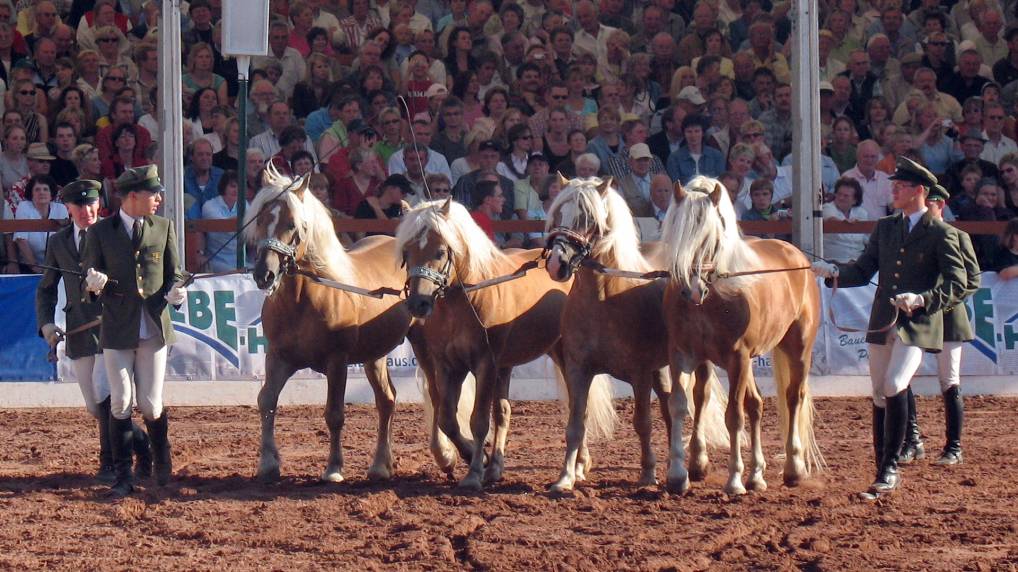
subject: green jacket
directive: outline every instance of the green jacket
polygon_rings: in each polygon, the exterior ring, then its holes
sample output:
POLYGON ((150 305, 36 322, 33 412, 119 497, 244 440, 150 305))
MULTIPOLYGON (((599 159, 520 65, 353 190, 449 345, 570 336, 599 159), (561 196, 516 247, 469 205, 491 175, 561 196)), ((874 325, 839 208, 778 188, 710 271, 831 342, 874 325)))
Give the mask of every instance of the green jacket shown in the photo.
MULTIPOLYGON (((839 285, 846 287, 866 285, 873 275, 879 273, 877 290, 871 311, 868 328, 872 330, 886 326, 895 315, 891 300, 896 294, 915 293, 923 297, 924 307, 914 311, 910 317, 900 312, 896 324, 896 334, 908 345, 938 351, 942 349, 944 340, 943 309, 960 303, 966 290, 966 270, 957 232, 944 222, 935 220, 927 211, 906 238, 905 233, 907 223, 901 214, 885 217, 879 220, 871 235, 864 251, 855 262, 839 264, 839 285)), ((869 343, 886 344, 886 335, 882 333, 868 333, 866 339, 869 343)))
MULTIPOLYGON (((54 318, 58 297, 58 282, 63 278, 66 303, 64 310, 66 317, 65 331, 69 331, 94 320, 100 315, 101 307, 98 303, 83 299, 82 280, 80 276, 46 268, 38 285, 35 299, 37 323, 39 328, 46 324, 55 322, 54 318)), ((49 236, 47 247, 45 265, 75 272, 84 272, 74 235, 75 229, 73 224, 49 236)), ((66 355, 72 359, 90 356, 100 352, 99 343, 99 326, 67 337, 65 347, 66 355)))
POLYGON ((974 337, 964 301, 978 291, 980 284, 980 267, 969 235, 965 232, 951 227, 957 234, 966 272, 966 286, 962 295, 962 299, 959 303, 944 310, 944 342, 964 342, 972 340, 974 337))
POLYGON ((137 349, 143 309, 148 312, 158 329, 163 343, 168 345, 174 342, 174 335, 164 297, 178 277, 178 258, 172 221, 159 216, 148 216, 137 252, 133 249, 130 233, 118 212, 94 225, 88 233, 84 259, 84 268, 93 268, 108 275, 116 284, 108 283, 101 296, 103 322, 100 339, 101 347, 111 349, 137 349))

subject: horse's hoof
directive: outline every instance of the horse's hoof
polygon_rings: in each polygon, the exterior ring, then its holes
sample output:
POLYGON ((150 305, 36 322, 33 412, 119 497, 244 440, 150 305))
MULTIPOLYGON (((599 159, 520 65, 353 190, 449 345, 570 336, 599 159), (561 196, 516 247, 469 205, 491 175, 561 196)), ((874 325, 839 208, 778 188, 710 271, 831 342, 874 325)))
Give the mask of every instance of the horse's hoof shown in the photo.
POLYGON ((277 482, 281 479, 281 475, 279 467, 277 465, 276 467, 264 468, 259 469, 256 478, 260 483, 267 484, 271 484, 277 482))
POLYGON ((503 478, 503 472, 501 468, 492 468, 495 466, 490 466, 485 470, 484 477, 484 483, 487 484, 495 483, 501 481, 503 478))
POLYGON ((754 477, 748 480, 746 484, 746 489, 758 492, 762 492, 767 490, 767 485, 765 481, 762 476, 757 476, 759 477, 754 477))
POLYGON ((672 478, 670 476, 666 482, 666 489, 673 494, 684 494, 690 489, 690 481, 688 476, 672 478))
POLYGON ((639 487, 650 487, 657 486, 658 482, 655 475, 651 472, 650 474, 644 475, 638 480, 637 485, 639 487))
POLYGON ((573 482, 568 479, 564 478, 549 486, 549 491, 553 493, 563 493, 567 492, 572 491, 574 486, 573 482))
POLYGON ((370 468, 367 474, 367 479, 374 481, 379 481, 390 480, 392 472, 389 468, 383 466, 381 467, 374 467, 370 468))
POLYGON ((800 485, 806 473, 804 462, 789 458, 786 462, 784 467, 782 476, 784 485, 790 487, 794 487, 800 485))
POLYGON ((704 465, 695 464, 691 464, 688 470, 689 480, 696 482, 704 481, 709 473, 709 464, 702 464, 704 465))
POLYGON ((724 488, 725 493, 731 496, 745 495, 747 491, 744 485, 736 478, 736 479, 727 483, 724 488))
POLYGON ((481 492, 483 489, 481 478, 473 472, 459 482, 457 486, 461 489, 467 491, 481 492))
POLYGON ((323 482, 340 483, 345 480, 341 473, 338 471, 331 471, 327 470, 322 476, 321 479, 323 482))

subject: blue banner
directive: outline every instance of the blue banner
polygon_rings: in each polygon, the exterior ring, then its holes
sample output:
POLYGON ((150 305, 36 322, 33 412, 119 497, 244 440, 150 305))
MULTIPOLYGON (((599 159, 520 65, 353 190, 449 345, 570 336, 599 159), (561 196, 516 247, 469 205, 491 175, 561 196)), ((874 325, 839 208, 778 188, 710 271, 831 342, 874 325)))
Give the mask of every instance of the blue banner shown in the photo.
POLYGON ((34 307, 35 291, 41 277, 40 275, 26 275, 22 276, 0 276, 0 348, 0 381, 56 381, 56 365, 47 361, 48 346, 38 334, 34 307))

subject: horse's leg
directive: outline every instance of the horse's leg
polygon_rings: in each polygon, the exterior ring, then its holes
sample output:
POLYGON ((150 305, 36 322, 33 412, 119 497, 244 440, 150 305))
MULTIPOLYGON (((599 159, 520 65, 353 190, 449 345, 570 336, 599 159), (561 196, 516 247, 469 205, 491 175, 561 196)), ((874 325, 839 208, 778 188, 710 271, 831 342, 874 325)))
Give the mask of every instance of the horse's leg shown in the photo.
POLYGON ((504 459, 511 415, 511 406, 508 396, 512 367, 498 369, 497 377, 496 398, 493 403, 493 414, 495 425, 493 452, 485 471, 484 478, 484 483, 491 483, 501 481, 504 468, 504 459))
POLYGON ((693 427, 689 445, 689 470, 691 481, 704 481, 709 471, 709 460, 706 443, 703 418, 710 396, 708 385, 710 381, 713 368, 711 362, 703 362, 696 367, 694 379, 685 381, 693 381, 692 393, 694 405, 693 420, 693 427))
POLYGON ((738 355, 731 358, 727 369, 729 380, 729 399, 726 414, 726 425, 728 429, 730 439, 729 478, 724 488, 725 492, 731 495, 745 494, 746 490, 741 480, 744 465, 741 453, 741 433, 744 427, 744 409, 745 395, 747 388, 752 381, 749 359, 738 355))
POLYGON ((591 383, 593 376, 578 364, 568 363, 561 371, 565 381, 569 401, 568 418, 566 429, 566 452, 562 471, 558 480, 549 488, 553 492, 564 492, 572 489, 577 481, 582 480, 581 476, 583 469, 587 466, 584 462, 583 456, 586 451, 586 428, 587 404, 591 383))
POLYGON ((674 492, 685 493, 689 487, 689 475, 685 466, 685 452, 682 433, 688 406, 686 393, 682 385, 674 387, 675 383, 685 379, 683 376, 690 376, 693 370, 692 360, 673 348, 670 348, 670 373, 673 385, 668 404, 668 408, 671 419, 671 429, 669 441, 669 463, 667 477, 667 488, 674 492))
POLYGON ((373 390, 376 408, 378 413, 378 432, 376 450, 372 464, 368 471, 368 478, 374 480, 386 480, 392 477, 394 469, 394 461, 391 448, 391 439, 392 421, 395 409, 395 389, 392 383, 386 363, 388 357, 384 356, 374 362, 364 364, 366 376, 373 390))
POLYGON ((274 425, 278 404, 279 395, 288 380, 298 369, 274 353, 269 352, 266 357, 266 377, 258 395, 258 403, 261 420, 261 443, 259 467, 257 473, 257 478, 264 482, 272 482, 280 479, 280 459, 274 435, 274 425))
POLYGON ((775 361, 775 377, 779 379, 784 378, 787 384, 785 388, 778 386, 778 391, 784 391, 787 429, 785 436, 785 449, 786 457, 783 469, 783 481, 786 486, 797 486, 808 474, 805 461, 805 442, 811 439, 800 430, 804 422, 809 427, 810 404, 806 403, 806 381, 811 355, 811 344, 804 341, 800 330, 792 330, 774 351, 775 361), (785 369, 779 373, 778 368, 785 369))
POLYGON ((420 326, 414 324, 407 333, 407 337, 410 341, 421 372, 424 376, 425 410, 431 413, 430 418, 424 420, 430 427, 430 440, 429 447, 438 468, 451 477, 458 455, 452 443, 439 426, 439 419, 440 395, 435 379, 435 374, 425 337, 420 326))
POLYGON ((745 394, 745 407, 749 417, 751 444, 752 449, 750 473, 746 483, 748 489, 758 491, 764 491, 767 487, 764 475, 766 464, 762 444, 762 423, 763 401, 750 370, 750 381, 747 386, 745 394))
POLYGON ((666 434, 669 440, 671 439, 671 425, 672 421, 669 411, 668 404, 671 392, 674 386, 669 374, 667 366, 652 373, 653 385, 654 392, 658 398, 659 406, 664 423, 666 427, 666 434))
POLYGON ((485 461, 485 442, 490 426, 490 420, 491 410, 498 381, 498 371, 493 362, 482 359, 473 369, 476 382, 475 401, 470 423, 474 441, 470 457, 470 465, 468 475, 459 482, 459 487, 470 490, 479 491, 483 489, 483 477, 485 461))
MULTIPOLYGON (((460 430, 457 418, 458 405, 462 389, 462 383, 466 376, 466 371, 450 371, 446 365, 441 365, 435 368, 435 376, 433 380, 439 399, 435 402, 438 409, 438 422, 441 430, 455 446, 461 458, 469 463, 473 454, 474 443, 465 437, 460 430)), ((483 434, 480 438, 483 446, 483 434)))
POLYGON ((330 439, 328 463, 322 477, 323 481, 338 483, 344 480, 342 473, 344 465, 342 447, 342 432, 345 419, 345 392, 348 372, 346 356, 332 357, 329 361, 326 372, 327 378, 327 395, 325 409, 325 420, 330 432, 330 439))
POLYGON ((650 413, 651 407, 651 393, 653 382, 651 375, 640 375, 632 383, 634 393, 635 407, 633 420, 634 428, 639 437, 641 450, 641 475, 637 485, 643 487, 657 485, 657 480, 655 475, 656 461, 651 442, 652 422, 650 413))

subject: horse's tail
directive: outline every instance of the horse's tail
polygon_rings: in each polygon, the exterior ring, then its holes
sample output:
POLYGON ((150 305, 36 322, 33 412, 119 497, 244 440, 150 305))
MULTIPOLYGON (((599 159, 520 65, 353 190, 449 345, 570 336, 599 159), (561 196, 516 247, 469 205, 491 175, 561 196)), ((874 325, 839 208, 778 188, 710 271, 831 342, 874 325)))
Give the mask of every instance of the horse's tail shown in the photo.
MULTIPOLYGON (((472 374, 468 373, 463 383, 457 409, 457 421, 461 434, 468 439, 473 439, 470 427, 470 418, 472 413, 474 401, 476 380, 472 374)), ((436 412, 428 387, 429 381, 426 375, 422 375, 420 367, 415 370, 415 378, 422 393, 425 424, 429 440, 432 434, 433 420, 436 412)))
MULTIPOLYGON (((589 390, 587 403, 586 434, 588 441, 600 439, 610 440, 614 433, 617 422, 617 414, 614 407, 614 399, 611 378, 604 374, 593 376, 589 390)), ((565 379, 558 367, 554 367, 559 396, 568 416, 568 392, 565 379)))
MULTIPOLYGON (((826 469, 826 464, 817 442, 813 426, 816 413, 808 382, 808 362, 805 366, 800 393, 799 413, 795 421, 803 452, 806 473, 810 474, 826 469)), ((776 385, 777 407, 779 414, 779 424, 782 443, 787 441, 790 414, 787 394, 791 381, 791 371, 788 356, 778 347, 772 353, 773 372, 776 385)))
MULTIPOLYGON (((722 385, 714 367, 712 363, 707 362, 706 366, 709 373, 705 390, 708 398, 706 407, 701 413, 701 425, 706 444, 710 448, 725 448, 730 447, 730 435, 728 431, 725 418, 728 401, 728 393, 722 385)), ((692 397, 692 384, 688 384, 687 393, 687 402, 690 408, 695 406, 692 397)))

